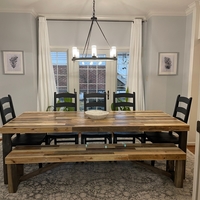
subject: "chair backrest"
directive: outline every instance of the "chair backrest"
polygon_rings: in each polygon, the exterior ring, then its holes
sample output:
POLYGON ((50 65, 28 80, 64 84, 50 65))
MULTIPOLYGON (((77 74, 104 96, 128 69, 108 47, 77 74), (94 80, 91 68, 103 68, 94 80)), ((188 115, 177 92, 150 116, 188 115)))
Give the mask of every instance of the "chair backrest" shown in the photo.
POLYGON ((197 128, 196 128, 198 133, 200 133, 200 121, 198 119, 197 124, 197 128))
POLYGON ((187 123, 189 116, 192 100, 192 97, 188 98, 183 96, 178 95, 176 100, 175 109, 174 107, 173 117, 174 117, 186 123, 187 123))
POLYGON ((76 92, 72 93, 58 93, 54 92, 54 111, 60 110, 67 111, 77 111, 77 94, 76 92))
POLYGON ((129 109, 131 106, 134 112, 135 109, 135 92, 131 93, 117 93, 113 92, 113 108, 114 110, 118 110, 118 108, 121 110, 129 110, 129 109))
POLYGON ((84 111, 86 111, 90 109, 98 109, 106 111, 106 92, 102 93, 88 93, 84 92, 84 111))
POLYGON ((16 117, 13 104, 12 99, 10 95, 9 95, 5 97, 2 97, 0 100, 0 109, 2 121, 3 125, 10 121, 11 120, 16 117))

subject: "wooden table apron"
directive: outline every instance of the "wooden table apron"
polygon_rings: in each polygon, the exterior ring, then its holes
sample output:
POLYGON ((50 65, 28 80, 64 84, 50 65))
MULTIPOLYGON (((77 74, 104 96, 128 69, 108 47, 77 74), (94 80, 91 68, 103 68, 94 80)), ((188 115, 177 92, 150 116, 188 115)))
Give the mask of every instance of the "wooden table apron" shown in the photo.
POLYGON ((85 132, 83 131, 91 132, 96 131, 94 132, 135 131, 179 131, 180 139, 179 147, 186 153, 187 137, 187 132, 189 129, 189 125, 180 121, 173 117, 168 114, 161 111, 114 111, 110 112, 107 118, 99 120, 95 120, 87 118, 83 112, 72 112, 74 111, 66 112, 53 111, 51 112, 26 112, 17 117, 0 128, 0 131, 3 135, 3 141, 2 145, 3 155, 4 181, 5 184, 7 184, 7 169, 5 163, 5 158, 12 149, 11 142, 11 135, 14 133, 39 133, 72 132, 85 132))

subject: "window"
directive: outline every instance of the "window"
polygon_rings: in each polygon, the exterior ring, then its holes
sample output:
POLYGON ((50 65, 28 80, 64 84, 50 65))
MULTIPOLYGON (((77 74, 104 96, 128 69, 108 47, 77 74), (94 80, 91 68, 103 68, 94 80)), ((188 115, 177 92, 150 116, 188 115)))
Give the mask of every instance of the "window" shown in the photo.
POLYGON ((67 71, 68 66, 67 57, 67 52, 64 52, 55 51, 51 52, 52 63, 55 77, 56 84, 56 88, 58 93, 67 92, 67 81, 67 71))
POLYGON ((129 56, 129 53, 118 53, 117 56, 117 91, 118 93, 122 92, 121 93, 126 91, 126 87, 128 74, 129 56))
MULTIPOLYGON (((78 110, 83 110, 83 92, 91 93, 95 92, 96 93, 101 93, 105 91, 108 95, 107 104, 108 111, 112 102, 112 94, 115 90, 117 93, 121 92, 121 93, 126 91, 127 77, 129 61, 129 53, 125 51, 122 51, 117 54, 117 67, 115 67, 116 63, 112 63, 104 61, 100 62, 101 61, 87 62, 79 62, 73 63, 68 61, 68 51, 57 51, 55 48, 51 53, 52 62, 54 71, 55 78, 57 91, 59 93, 63 92, 76 91, 79 99, 77 103, 78 110)), ((107 54, 103 51, 97 56, 103 57, 107 54)))

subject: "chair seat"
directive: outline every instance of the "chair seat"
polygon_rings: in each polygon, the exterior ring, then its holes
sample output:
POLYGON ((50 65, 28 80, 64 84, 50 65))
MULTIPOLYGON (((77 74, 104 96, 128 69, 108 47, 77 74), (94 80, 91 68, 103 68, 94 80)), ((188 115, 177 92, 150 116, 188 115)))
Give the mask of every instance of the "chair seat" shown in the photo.
POLYGON ((47 134, 46 133, 44 134, 19 134, 18 136, 18 134, 13 138, 12 139, 12 144, 13 146, 22 145, 41 145, 45 140, 47 134))
POLYGON ((73 137, 78 136, 78 133, 77 132, 74 132, 70 133, 49 133, 48 132, 47 137, 54 138, 75 138, 73 137))
POLYGON ((97 138, 98 137, 104 137, 112 135, 110 134, 112 133, 104 132, 82 132, 81 136, 93 137, 97 138))
POLYGON ((114 132, 113 134, 117 136, 118 137, 134 137, 132 136, 136 137, 139 136, 140 137, 144 135, 143 133, 139 132, 114 132))
POLYGON ((48 133, 46 139, 47 137, 46 142, 46 144, 50 144, 52 140, 54 140, 54 144, 66 142, 67 143, 73 143, 78 144, 78 142, 79 134, 76 132, 66 133, 67 132, 63 133, 48 133), (63 140, 65 139, 67 138, 67 140, 63 140), (71 140, 72 138, 74 140, 71 140), (68 140, 69 138, 70 140, 68 140), (59 139, 61 140, 58 140, 59 139))
POLYGON ((102 142, 106 143, 106 140, 108 140, 111 145, 112 141, 112 134, 108 132, 82 132, 81 135, 81 144, 86 144, 88 142, 102 142), (94 138, 100 138, 98 139, 92 139, 94 138), (88 139, 89 138, 91 139, 88 139))
POLYGON ((140 139, 140 142, 144 143, 145 141, 145 134, 141 132, 114 132, 113 135, 113 143, 122 142, 131 142, 135 143, 135 139, 136 137, 139 141, 140 139))
POLYGON ((145 132, 145 133, 147 140, 152 142, 153 143, 173 143, 178 144, 179 142, 179 138, 173 134, 169 134, 169 132, 145 132))

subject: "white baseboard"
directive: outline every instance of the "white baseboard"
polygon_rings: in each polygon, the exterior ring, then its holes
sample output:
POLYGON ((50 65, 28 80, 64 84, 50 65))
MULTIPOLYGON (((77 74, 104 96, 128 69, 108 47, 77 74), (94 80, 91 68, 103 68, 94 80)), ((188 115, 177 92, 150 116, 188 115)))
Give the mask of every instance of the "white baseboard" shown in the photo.
POLYGON ((188 142, 187 145, 195 146, 195 142, 188 142))

